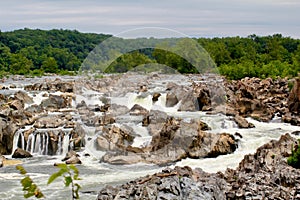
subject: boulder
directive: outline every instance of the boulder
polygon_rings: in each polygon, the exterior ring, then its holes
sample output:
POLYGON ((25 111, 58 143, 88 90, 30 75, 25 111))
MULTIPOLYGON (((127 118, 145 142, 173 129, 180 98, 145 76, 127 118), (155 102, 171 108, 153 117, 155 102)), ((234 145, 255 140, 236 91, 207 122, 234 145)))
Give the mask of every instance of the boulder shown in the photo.
POLYGON ((300 113, 300 79, 298 78, 296 78, 292 89, 289 95, 288 100, 288 107, 290 112, 296 113, 300 113))
POLYGON ((77 157, 79 156, 73 155, 69 158, 69 159, 64 162, 67 164, 82 164, 81 160, 77 157))
POLYGON ((20 148, 17 148, 14 152, 12 156, 12 158, 28 158, 33 156, 28 152, 27 151, 20 148))
POLYGON ((66 99, 62 96, 54 95, 50 94, 48 98, 42 101, 41 105, 46 109, 49 110, 56 110, 68 107, 69 106, 71 105, 68 104, 68 100, 66 99))
POLYGON ((130 115, 146 115, 150 112, 148 110, 141 106, 137 104, 135 104, 130 110, 130 112, 129 110, 130 115))
POLYGON ((10 107, 11 108, 15 110, 17 110, 22 111, 24 108, 24 104, 19 100, 11 100, 8 104, 10 107))
POLYGON ((104 127, 101 134, 98 136, 97 141, 97 149, 99 150, 103 150, 108 151, 106 150, 113 151, 125 151, 127 147, 133 143, 134 137, 132 134, 125 129, 124 128, 120 128, 116 126, 113 125, 109 127, 104 127))
POLYGON ((166 96, 166 107, 172 107, 174 106, 179 102, 177 96, 172 92, 168 92, 166 96))
POLYGON ((237 124, 239 128, 254 128, 255 126, 251 123, 250 123, 244 118, 238 115, 237 114, 234 118, 234 120, 237 124))
POLYGON ((178 111, 197 111, 199 110, 199 106, 197 100, 197 99, 193 93, 193 91, 191 90, 189 91, 185 94, 181 100, 181 103, 179 107, 178 111))
POLYGON ((30 97, 27 93, 22 91, 18 91, 18 92, 14 94, 14 97, 19 100, 25 104, 30 104, 34 103, 32 97, 30 97))

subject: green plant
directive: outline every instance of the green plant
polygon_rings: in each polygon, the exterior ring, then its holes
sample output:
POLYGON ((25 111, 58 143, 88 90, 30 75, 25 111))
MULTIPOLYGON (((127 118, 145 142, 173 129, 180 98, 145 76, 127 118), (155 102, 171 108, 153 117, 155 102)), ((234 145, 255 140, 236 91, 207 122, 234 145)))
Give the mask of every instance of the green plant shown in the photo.
MULTIPOLYGON (((288 165, 293 166, 291 167, 298 168, 299 170, 300 166, 300 147, 299 149, 297 145, 295 149, 294 148, 292 145, 292 153, 291 155, 287 160, 288 165)), ((300 139, 299 138, 298 143, 300 143, 300 139)))
POLYGON ((79 184, 74 182, 74 181, 81 180, 79 177, 79 172, 77 168, 73 165, 69 165, 62 163, 63 164, 58 164, 56 165, 60 170, 57 172, 51 175, 48 180, 48 185, 52 183, 53 181, 59 177, 64 177, 64 183, 66 187, 69 187, 71 184, 72 194, 72 198, 75 199, 79 199, 79 190, 81 187, 79 184))
POLYGON ((33 196, 35 196, 37 198, 43 198, 44 196, 40 189, 37 186, 33 181, 27 174, 27 171, 21 166, 20 165, 16 166, 16 169, 19 170, 22 175, 24 175, 24 177, 21 181, 21 183, 23 187, 24 194, 24 198, 29 198, 33 196))
MULTIPOLYGON (((53 181, 59 177, 63 177, 64 183, 67 188, 71 185, 72 193, 72 199, 79 199, 79 189, 82 187, 77 183, 74 181, 80 180, 79 175, 79 171, 76 166, 72 165, 68 165, 64 163, 60 164, 55 165, 59 168, 58 172, 52 174, 49 178, 47 183, 48 185, 52 183, 53 181)), ((37 198, 41 198, 45 197, 44 195, 38 187, 33 181, 27 174, 27 172, 24 168, 24 167, 19 165, 15 167, 17 168, 16 169, 20 171, 21 174, 25 176, 21 181, 22 187, 23 185, 24 196, 25 198, 29 198, 33 196, 37 198)))

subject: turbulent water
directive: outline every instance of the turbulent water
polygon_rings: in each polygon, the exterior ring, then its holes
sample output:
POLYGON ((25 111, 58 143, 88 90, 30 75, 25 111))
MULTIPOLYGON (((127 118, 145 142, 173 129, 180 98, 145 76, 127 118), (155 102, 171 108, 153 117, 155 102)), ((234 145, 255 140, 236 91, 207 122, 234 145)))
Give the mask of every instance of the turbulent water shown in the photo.
MULTIPOLYGON (((254 153, 257 148, 262 145, 273 139, 278 139, 282 134, 299 130, 298 127, 283 123, 279 123, 280 119, 275 119, 268 123, 259 122, 249 118, 247 120, 255 125, 255 128, 249 129, 239 129, 235 123, 226 116, 221 114, 213 115, 209 115, 203 112, 177 112, 177 107, 169 108, 165 107, 166 97, 164 93, 154 105, 152 102, 152 95, 146 95, 141 97, 136 93, 129 92, 125 95, 111 98, 111 102, 131 108, 134 104, 139 104, 148 109, 155 109, 165 111, 169 115, 181 118, 188 121, 195 118, 200 119, 205 122, 212 128, 211 132, 216 133, 228 132, 232 134, 239 133, 243 136, 239 140, 239 148, 232 154, 226 155, 215 158, 197 159, 185 159, 174 164, 178 166, 190 165, 193 168, 201 168, 205 171, 210 172, 224 171, 228 168, 235 168, 245 155, 250 153, 254 153)), ((85 127, 88 140, 86 142, 85 148, 81 153, 81 160, 83 164, 77 166, 80 172, 80 177, 83 179, 78 182, 82 187, 80 194, 81 199, 95 199, 98 191, 107 184, 113 185, 123 183, 142 176, 160 171, 162 168, 155 165, 138 164, 125 166, 100 163, 99 161, 104 152, 98 151, 94 148, 94 142, 96 138, 93 127, 85 127), (90 156, 88 157, 84 156, 87 152, 90 156)), ((48 199, 70 199, 71 195, 70 188, 65 188, 61 179, 48 186, 47 181, 50 175, 58 170, 52 164, 60 162, 67 150, 68 137, 61 141, 60 149, 61 155, 54 156, 42 155, 47 149, 42 149, 35 144, 43 143, 41 138, 32 140, 31 147, 27 149, 35 156, 23 160, 23 166, 28 172, 30 176, 39 186, 48 199)), ((0 199, 23 199, 23 192, 20 183, 21 176, 15 168, 15 166, 0 167, 0 199)), ((152 140, 146 129, 132 116, 120 116, 115 123, 120 124, 125 124, 132 127, 134 131, 141 136, 135 139, 133 146, 139 146, 144 145, 152 140)), ((96 92, 86 90, 85 95, 89 94, 89 99, 85 96, 77 95, 77 101, 84 100, 90 104, 101 104, 98 97, 102 94, 96 92)), ((152 86, 149 92, 162 91, 164 82, 157 81, 152 86)), ((43 98, 43 91, 33 96, 36 104, 40 104, 43 98)), ((15 136, 15 148, 22 140, 21 130, 15 136)), ((20 83, 15 83, 18 87, 13 91, 22 90, 25 81, 20 81, 20 83)), ((188 84, 187 81, 182 84, 188 84)), ((62 130, 66 133, 68 130, 62 130)))

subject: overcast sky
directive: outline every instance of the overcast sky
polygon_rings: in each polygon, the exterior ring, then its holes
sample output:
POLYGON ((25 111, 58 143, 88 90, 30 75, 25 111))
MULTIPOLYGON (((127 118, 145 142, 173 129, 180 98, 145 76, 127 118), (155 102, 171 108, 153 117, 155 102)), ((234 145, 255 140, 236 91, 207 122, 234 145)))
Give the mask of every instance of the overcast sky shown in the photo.
POLYGON ((281 33, 285 36, 300 38, 300 0, 158 0, 94 0, 0 0, 0 31, 9 31, 26 27, 28 28, 51 29, 55 28, 70 29, 74 29, 84 32, 106 33, 115 35, 123 31, 136 28, 149 27, 159 27, 172 29, 193 37, 245 36, 252 34, 263 35, 268 35, 276 33, 281 33))

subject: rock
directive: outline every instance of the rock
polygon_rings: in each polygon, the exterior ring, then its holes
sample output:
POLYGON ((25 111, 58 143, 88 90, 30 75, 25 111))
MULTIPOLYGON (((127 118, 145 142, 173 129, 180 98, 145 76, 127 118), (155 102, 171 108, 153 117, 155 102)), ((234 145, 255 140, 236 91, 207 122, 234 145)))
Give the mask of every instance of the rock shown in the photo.
POLYGON ((76 152, 74 151, 70 151, 68 152, 67 152, 65 156, 62 160, 63 161, 65 161, 69 159, 74 156, 78 157, 76 156, 78 156, 76 152))
POLYGON ((13 159, 9 159, 5 158, 2 154, 2 156, 0 156, 0 167, 10 166, 22 164, 22 161, 20 160, 13 159))
POLYGON ((239 128, 254 128, 255 126, 251 123, 250 123, 244 118, 238 115, 237 114, 234 118, 234 120, 237 124, 239 128))
POLYGON ((130 110, 130 112, 129 110, 130 115, 146 115, 150 112, 148 110, 137 104, 135 104, 130 110))
POLYGON ((111 110, 109 110, 112 115, 117 116, 123 115, 128 113, 129 112, 129 108, 128 110, 127 106, 124 106, 115 104, 111 104, 110 109, 111 110))
POLYGON ((24 108, 24 104, 21 104, 23 103, 19 100, 13 100, 8 103, 9 105, 12 109, 22 111, 24 108))
POLYGON ((30 104, 34 103, 32 98, 26 93, 22 91, 18 91, 18 92, 14 94, 14 97, 19 100, 25 104, 30 104))
POLYGON ((81 160, 77 157, 79 156, 73 155, 69 158, 69 159, 64 162, 67 164, 82 164, 81 160))
POLYGON ((190 167, 175 167, 175 169, 171 169, 167 168, 158 173, 151 175, 146 176, 135 180, 118 187, 107 186, 100 191, 97 198, 98 200, 127 199, 195 199, 206 199, 210 200, 217 199, 225 199, 225 193, 222 189, 226 186, 226 182, 216 176, 209 177, 207 173, 197 169, 193 171, 190 167), (197 181, 197 177, 202 177, 206 181, 197 181))
MULTIPOLYGON (((236 150, 237 144, 233 136, 225 133, 221 134, 217 134, 207 133, 201 130, 207 130, 208 126, 204 122, 192 120, 189 122, 182 121, 173 117, 167 117, 160 130, 154 133, 150 144, 142 148, 134 147, 133 149, 129 144, 125 149, 123 145, 115 145, 116 142, 112 144, 107 142, 107 138, 100 137, 101 141, 97 140, 106 148, 115 152, 107 152, 105 156, 102 157, 102 162, 106 162, 112 164, 133 164, 139 162, 141 162, 162 165, 169 164, 188 157, 193 158, 216 157, 216 156, 234 152, 236 150)), ((120 139, 114 139, 116 141, 120 141, 120 139)))
POLYGON ((64 120, 63 119, 62 120, 60 116, 56 115, 51 115, 53 116, 44 116, 40 118, 35 121, 34 126, 36 128, 58 128, 58 127, 63 125, 64 124, 64 120))
POLYGON ((174 106, 179 102, 177 96, 172 92, 168 92, 166 96, 166 107, 172 107, 174 106))
POLYGON ((288 107, 290 112, 299 113, 300 111, 300 79, 298 78, 296 78, 294 84, 294 85, 289 95, 288 100, 288 107))
POLYGON ((197 103, 197 98, 194 96, 193 91, 188 91, 190 92, 187 92, 185 96, 182 98, 181 103, 179 107, 178 111, 197 111, 199 110, 198 101, 197 103))
POLYGON ((20 148, 17 148, 14 152, 12 156, 12 158, 28 158, 33 156, 28 152, 27 151, 20 148))
POLYGON ((158 100, 161 95, 160 93, 154 93, 152 97, 152 101, 154 102, 158 101, 158 100))
POLYGON ((120 151, 124 151, 127 147, 133 143, 134 137, 134 136, 123 128, 120 128, 113 125, 113 126, 106 128, 108 127, 103 128, 102 133, 98 136, 97 141, 97 149, 100 150, 105 150, 116 151, 116 150, 120 151))
POLYGON ((3 165, 4 160, 6 160, 6 158, 4 156, 0 155, 0 168, 3 167, 4 163, 3 165))
POLYGON ((42 101, 42 104, 41 102, 42 107, 43 107, 48 110, 56 110, 70 106, 68 103, 68 100, 66 99, 62 96, 54 95, 50 94, 48 98, 42 101))
POLYGON ((7 155, 12 154, 13 146, 13 141, 14 135, 18 128, 18 126, 14 123, 10 121, 6 121, 8 120, 0 117, 0 154, 5 155, 7 155))
POLYGON ((224 173, 220 172, 216 173, 206 173, 199 169, 192 170, 190 167, 176 167, 173 169, 167 168, 158 173, 152 175, 148 175, 115 187, 109 186, 104 187, 99 193, 97 199, 155 199, 159 198, 164 199, 265 199, 297 199, 299 195, 299 185, 300 171, 287 165, 287 158, 291 153, 291 147, 297 145, 297 139, 293 138, 288 134, 284 134, 278 141, 273 140, 257 149, 256 153, 250 155, 246 155, 237 168, 238 169, 227 169, 224 173))

